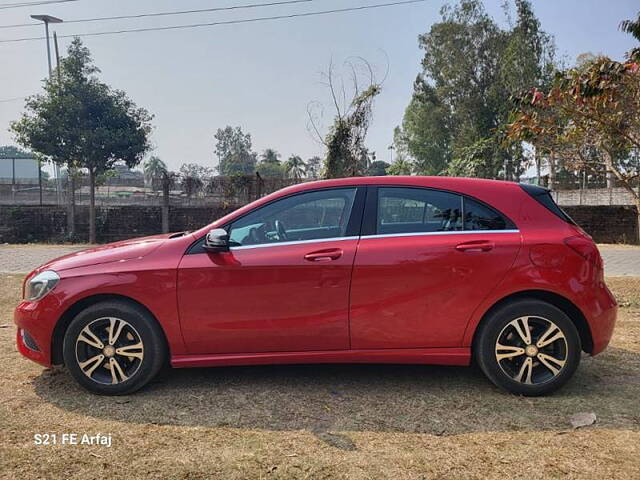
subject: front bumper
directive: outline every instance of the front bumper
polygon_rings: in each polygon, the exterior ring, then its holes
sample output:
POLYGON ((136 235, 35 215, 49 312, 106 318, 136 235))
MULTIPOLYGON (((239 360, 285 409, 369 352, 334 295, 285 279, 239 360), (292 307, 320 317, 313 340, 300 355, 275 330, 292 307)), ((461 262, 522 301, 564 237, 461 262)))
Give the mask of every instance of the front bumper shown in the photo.
POLYGON ((17 349, 24 356, 40 364, 48 367, 52 365, 52 343, 54 329, 58 319, 60 306, 58 300, 53 294, 49 294, 39 301, 35 302, 23 301, 16 308, 14 312, 14 321, 18 328, 16 337, 17 349))

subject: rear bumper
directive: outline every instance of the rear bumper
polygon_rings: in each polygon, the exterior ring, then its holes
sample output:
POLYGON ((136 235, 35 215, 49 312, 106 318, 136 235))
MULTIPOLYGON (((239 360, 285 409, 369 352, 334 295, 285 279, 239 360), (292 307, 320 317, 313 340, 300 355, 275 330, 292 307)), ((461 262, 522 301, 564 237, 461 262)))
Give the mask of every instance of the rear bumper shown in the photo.
POLYGON ((27 358, 35 362, 48 367, 52 365, 52 357, 51 352, 53 332, 57 318, 56 314, 58 305, 57 299, 53 295, 49 295, 37 302, 32 302, 24 301, 17 306, 14 312, 14 321, 18 328, 16 338, 17 348, 20 353, 27 358))
POLYGON ((596 355, 604 350, 608 345, 611 339, 617 317, 617 312, 618 308, 616 300, 604 283, 603 281, 602 284, 595 292, 589 303, 589 308, 585 310, 591 333, 593 344, 591 354, 596 355))

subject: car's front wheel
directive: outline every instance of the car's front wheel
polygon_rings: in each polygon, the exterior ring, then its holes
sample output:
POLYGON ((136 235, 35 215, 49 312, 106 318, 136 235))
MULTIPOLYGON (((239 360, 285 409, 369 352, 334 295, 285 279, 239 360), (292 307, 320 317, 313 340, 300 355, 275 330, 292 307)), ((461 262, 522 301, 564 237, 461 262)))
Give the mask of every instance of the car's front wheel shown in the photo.
POLYGON ((525 299, 507 303, 490 314, 482 326, 474 343, 475 360, 488 378, 496 385, 513 393, 530 396, 544 395, 553 392, 562 386, 573 376, 580 362, 581 352, 580 337, 574 324, 564 312, 551 304, 536 299, 525 299))
POLYGON ((120 395, 133 392, 141 388, 154 378, 164 363, 166 356, 166 347, 163 334, 157 323, 146 310, 134 304, 122 301, 105 301, 93 305, 80 312, 71 322, 65 334, 63 345, 63 353, 65 364, 72 376, 85 388, 95 393, 110 395, 120 395))

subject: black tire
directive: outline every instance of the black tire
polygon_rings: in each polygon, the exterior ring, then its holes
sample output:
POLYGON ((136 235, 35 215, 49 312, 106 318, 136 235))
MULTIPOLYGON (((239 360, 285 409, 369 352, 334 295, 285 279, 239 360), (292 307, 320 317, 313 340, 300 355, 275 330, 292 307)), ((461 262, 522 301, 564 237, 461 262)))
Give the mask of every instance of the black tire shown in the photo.
POLYGON ((512 393, 528 396, 539 396, 552 393, 567 383, 579 366, 581 355, 581 344, 578 332, 573 322, 563 311, 548 303, 534 299, 523 299, 507 303, 490 313, 477 333, 474 343, 474 358, 483 372, 495 385, 512 393), (555 337, 559 337, 548 345, 544 344, 555 337), (553 324, 558 331, 550 329, 553 324), (551 332, 544 338, 546 331, 551 332), (526 330, 530 332, 527 337, 526 330))
POLYGON ((147 311, 136 304, 124 301, 111 300, 98 303, 90 306, 76 315, 65 332, 63 344, 63 356, 66 367, 77 382, 86 389, 94 393, 105 395, 122 395, 131 393, 143 387, 154 378, 165 363, 168 351, 163 333, 156 321, 147 311), (111 342, 110 331, 117 337, 117 341, 111 342), (86 366, 87 358, 92 361, 86 366), (117 366, 111 365, 116 360, 117 366), (80 364, 84 364, 84 371, 80 364))

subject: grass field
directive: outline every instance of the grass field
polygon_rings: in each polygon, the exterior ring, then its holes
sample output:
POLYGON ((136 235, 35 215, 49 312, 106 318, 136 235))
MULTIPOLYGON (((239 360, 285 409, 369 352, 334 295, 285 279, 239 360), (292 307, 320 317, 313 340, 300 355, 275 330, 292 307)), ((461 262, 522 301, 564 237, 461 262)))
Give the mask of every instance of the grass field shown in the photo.
POLYGON ((519 478, 640 479, 640 278, 611 278, 607 280, 622 306, 611 348, 595 358, 586 356, 570 385, 548 398, 525 398, 508 395, 491 386, 475 369, 411 366, 292 366, 183 370, 168 371, 149 387, 132 396, 113 398, 92 396, 79 388, 64 372, 46 370, 20 357, 15 350, 12 309, 19 300, 20 276, 7 275, 0 278, 0 478, 15 479, 46 478, 224 478, 343 478, 454 479, 519 478), (112 434, 112 446, 35 446, 33 437, 38 433, 112 434), (595 412, 597 424, 572 431, 567 416, 579 412, 595 412))

